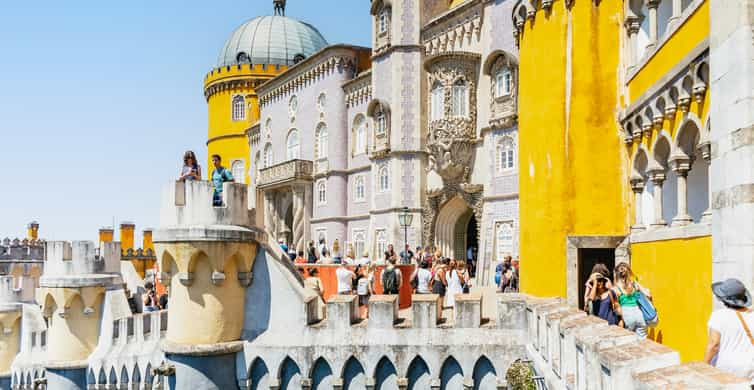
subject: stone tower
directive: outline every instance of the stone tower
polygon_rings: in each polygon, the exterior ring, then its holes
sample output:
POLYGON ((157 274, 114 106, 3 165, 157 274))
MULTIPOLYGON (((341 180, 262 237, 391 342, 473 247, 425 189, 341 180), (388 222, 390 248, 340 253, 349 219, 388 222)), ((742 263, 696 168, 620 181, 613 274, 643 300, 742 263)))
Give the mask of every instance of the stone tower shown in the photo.
POLYGON ((86 377, 87 359, 97 345, 102 323, 102 311, 106 291, 122 289, 122 280, 119 273, 120 263, 120 243, 106 243, 98 253, 93 242, 85 241, 72 242, 47 242, 47 262, 37 290, 37 299, 48 322, 48 359, 44 364, 46 371, 48 389, 86 389, 86 377))
POLYGON ((236 353, 244 349, 241 339, 247 286, 251 283, 251 272, 257 249, 257 241, 263 234, 251 227, 253 218, 248 208, 246 185, 226 183, 224 189, 224 207, 212 207, 212 184, 205 182, 178 182, 165 191, 161 213, 161 226, 155 233, 155 243, 163 283, 170 286, 170 308, 167 334, 162 346, 169 364, 176 369, 170 380, 170 389, 197 388, 237 389, 235 363, 236 353))

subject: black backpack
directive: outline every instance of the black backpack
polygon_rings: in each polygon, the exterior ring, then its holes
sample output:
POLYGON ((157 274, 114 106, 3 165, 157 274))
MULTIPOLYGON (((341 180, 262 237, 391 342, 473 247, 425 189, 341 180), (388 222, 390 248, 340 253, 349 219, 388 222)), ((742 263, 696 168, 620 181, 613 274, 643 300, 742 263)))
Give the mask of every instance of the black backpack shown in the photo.
POLYGON ((382 276, 383 294, 398 294, 398 288, 397 275, 394 268, 387 268, 383 271, 382 276))

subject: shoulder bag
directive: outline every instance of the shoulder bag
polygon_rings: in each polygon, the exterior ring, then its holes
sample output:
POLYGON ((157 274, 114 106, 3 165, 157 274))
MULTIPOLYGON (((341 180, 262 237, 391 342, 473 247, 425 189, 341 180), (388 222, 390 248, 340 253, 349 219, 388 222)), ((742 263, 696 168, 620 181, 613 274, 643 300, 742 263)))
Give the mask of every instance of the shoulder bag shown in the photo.
POLYGON ((659 321, 659 318, 657 310, 650 300, 647 297, 636 285, 635 287, 635 292, 638 305, 642 313, 644 319, 647 326, 652 327, 657 325, 659 321))
POLYGON ((752 345, 754 346, 754 338, 743 317, 740 311, 736 311, 736 314, 742 325, 746 334, 748 337, 752 345))

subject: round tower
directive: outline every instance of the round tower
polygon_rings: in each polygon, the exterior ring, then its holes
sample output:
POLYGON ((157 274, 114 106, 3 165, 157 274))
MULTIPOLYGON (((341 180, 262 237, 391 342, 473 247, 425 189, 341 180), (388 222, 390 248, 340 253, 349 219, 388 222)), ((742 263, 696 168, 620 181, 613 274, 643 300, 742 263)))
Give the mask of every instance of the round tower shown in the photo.
POLYGON ((219 55, 215 68, 207 74, 204 80, 204 93, 208 106, 208 162, 205 171, 207 175, 211 175, 212 169, 211 155, 216 154, 221 156, 225 167, 232 170, 237 182, 248 183, 248 172, 250 165, 250 149, 246 134, 251 127, 259 121, 260 110, 256 87, 279 74, 295 63, 315 53, 327 45, 326 41, 316 28, 306 23, 284 16, 285 2, 274 1, 276 15, 256 17, 244 23, 233 32, 225 43, 219 55))
POLYGON ((252 269, 257 250, 257 242, 264 238, 264 233, 252 227, 253 216, 248 207, 247 190, 244 184, 226 183, 223 191, 224 206, 213 207, 211 182, 176 182, 165 190, 161 212, 160 227, 155 233, 154 240, 162 282, 170 286, 167 333, 162 348, 175 371, 170 381, 170 389, 193 388, 237 389, 235 369, 236 353, 242 350, 244 343, 240 341, 244 320, 246 289, 252 281, 252 269))
POLYGON ((100 332, 105 293, 109 290, 121 289, 123 283, 119 273, 120 265, 120 243, 105 243, 99 254, 94 243, 87 241, 47 242, 47 259, 37 292, 37 300, 48 323, 48 341, 47 360, 44 364, 47 375, 47 387, 53 389, 86 389, 87 359, 97 345, 100 332))

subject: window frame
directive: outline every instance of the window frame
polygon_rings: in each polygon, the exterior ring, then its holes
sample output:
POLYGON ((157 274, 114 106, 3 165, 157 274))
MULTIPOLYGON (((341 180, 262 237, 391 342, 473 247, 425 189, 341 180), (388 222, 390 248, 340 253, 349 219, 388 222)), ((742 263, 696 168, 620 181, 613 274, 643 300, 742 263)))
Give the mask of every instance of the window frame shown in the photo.
POLYGON ((381 106, 377 108, 374 116, 375 126, 375 136, 380 137, 387 135, 387 116, 384 111, 384 110, 381 106))
POLYGON ((327 186, 326 179, 318 179, 315 186, 316 190, 316 197, 318 206, 322 206, 327 204, 327 186))
POLYGON ((353 194, 355 203, 361 203, 366 201, 366 175, 357 175, 354 179, 354 192, 353 194))
POLYGON ((379 228, 375 230, 375 253, 373 253, 371 257, 377 261, 381 260, 383 258, 384 254, 387 250, 388 243, 387 234, 387 228, 379 228))
POLYGON ((301 139, 298 130, 294 128, 290 130, 286 139, 286 161, 296 160, 301 158, 301 139), (295 135, 296 144, 291 146, 291 139, 295 135))
POLYGON ((354 255, 355 258, 361 258, 366 250, 367 246, 367 236, 366 229, 352 229, 352 239, 354 255), (359 246, 361 249, 359 250, 359 246))
POLYGON ((238 122, 246 120, 246 101, 245 97, 241 94, 236 94, 232 96, 231 105, 231 118, 233 122, 238 122))
POLYGON ((379 167, 377 177, 378 177, 377 184, 378 193, 384 193, 390 191, 390 176, 389 169, 387 165, 383 165, 379 167), (384 180, 384 187, 383 184, 383 178, 384 180))
POLYGON ((320 123, 317 128, 316 133, 316 160, 326 159, 328 156, 328 140, 329 134, 327 126, 325 123, 320 123), (323 135, 323 130, 324 132, 324 138, 323 135))
POLYGON ((367 124, 366 120, 362 114, 356 117, 354 125, 354 144, 353 155, 358 155, 366 153, 368 148, 367 143, 367 124))
POLYGON ((268 142, 265 146, 264 150, 263 151, 263 168, 268 168, 272 166, 273 164, 274 159, 274 155, 272 147, 272 144, 268 142))
POLYGON ((383 7, 380 11, 380 12, 378 16, 378 30, 379 34, 384 34, 388 32, 389 28, 389 18, 388 9, 387 7, 383 7))
POLYGON ((437 80, 432 86, 430 93, 431 98, 430 101, 430 121, 442 120, 445 116, 445 89, 443 85, 437 80))
POLYGON ((495 75, 495 98, 499 98, 511 95, 513 88, 513 74, 511 70, 505 67, 500 67, 497 71, 495 75))
POLYGON ((232 159, 230 166, 231 173, 235 182, 242 184, 246 184, 245 161, 244 159, 232 159), (242 164, 241 165, 240 170, 240 175, 236 173, 236 168, 238 163, 242 164))
POLYGON ((504 136, 497 142, 496 149, 496 171, 499 173, 506 173, 516 169, 516 165, 515 155, 516 153, 516 144, 514 139, 509 136, 504 136))
POLYGON ((453 83, 451 97, 451 116, 455 118, 469 118, 469 106, 470 102, 469 99, 469 83, 463 79, 458 79, 453 83))

